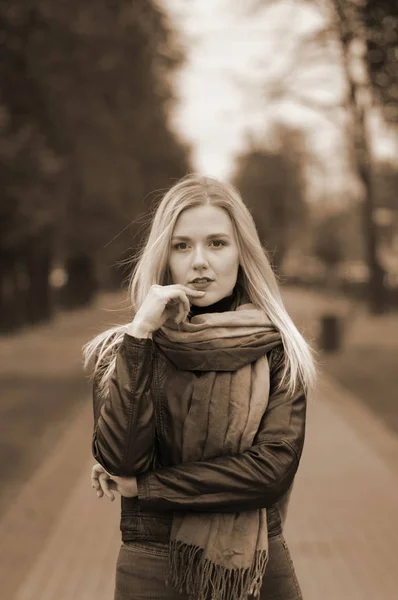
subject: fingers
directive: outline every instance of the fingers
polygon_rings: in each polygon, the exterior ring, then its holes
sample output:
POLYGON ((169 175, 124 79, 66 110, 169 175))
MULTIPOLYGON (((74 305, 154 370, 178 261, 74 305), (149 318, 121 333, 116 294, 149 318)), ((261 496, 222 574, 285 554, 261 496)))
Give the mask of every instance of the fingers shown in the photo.
POLYGON ((202 296, 206 293, 204 290, 198 290, 191 288, 188 287, 181 284, 175 284, 182 288, 183 291, 189 296, 201 297, 202 296))
POLYGON ((174 319, 176 323, 181 322, 190 311, 190 303, 184 291, 176 288, 174 289, 169 289, 167 292, 167 298, 166 303, 168 310, 167 312, 171 315, 174 315, 174 319), (175 312, 178 308, 178 313, 175 315, 175 312))
POLYGON ((101 465, 97 463, 92 467, 91 474, 91 483, 92 487, 98 490, 100 489, 100 485, 98 481, 98 478, 101 472, 105 472, 105 470, 101 465))
POLYGON ((96 487, 97 481, 99 476, 102 472, 106 473, 110 476, 111 476, 105 469, 101 464, 97 463, 92 467, 91 474, 91 482, 93 487, 96 487))
POLYGON ((108 496, 110 500, 114 500, 114 494, 110 491, 111 485, 110 475, 101 465, 97 463, 92 467, 91 476, 91 483, 92 487, 96 490, 98 498, 102 498, 104 494, 108 496))
POLYGON ((174 284, 163 286, 157 284, 153 284, 150 289, 150 298, 144 302, 135 316, 135 318, 147 324, 155 323, 151 330, 155 331, 160 326, 164 323, 164 317, 173 317, 176 323, 180 323, 185 319, 191 308, 189 297, 195 297, 199 298, 204 296, 206 292, 201 290, 197 290, 181 284, 174 284))
POLYGON ((170 300, 180 301, 185 308, 185 310, 189 311, 190 309, 190 303, 186 294, 183 290, 176 288, 177 289, 169 290, 167 295, 168 295, 170 300))
POLYGON ((110 476, 105 472, 104 472, 100 474, 98 479, 103 493, 112 501, 116 498, 110 488, 110 476))
POLYGON ((175 321, 177 325, 183 321, 184 321, 191 309, 191 304, 188 299, 186 295, 201 297, 207 292, 199 290, 192 290, 183 286, 182 287, 187 290, 184 294, 183 299, 186 300, 183 304, 181 302, 179 312, 175 321))
POLYGON ((91 486, 96 489, 97 497, 101 498, 105 495, 112 501, 114 501, 115 497, 114 491, 116 491, 121 495, 128 497, 133 497, 138 495, 136 477, 124 477, 112 476, 99 464, 97 464, 92 467, 91 478, 91 486))
POLYGON ((103 496, 103 492, 99 478, 101 474, 101 473, 105 473, 105 469, 99 464, 97 464, 92 467, 91 476, 91 484, 92 486, 96 491, 98 498, 100 498, 103 496))
POLYGON ((184 290, 188 296, 200 296, 206 292, 203 290, 196 290, 192 288, 190 288, 186 285, 184 285, 181 283, 174 284, 184 290))
POLYGON ((192 290, 183 285, 179 286, 182 289, 176 289, 172 291, 169 291, 169 297, 173 299, 180 299, 179 306, 179 310, 175 320, 177 324, 182 322, 186 317, 190 310, 191 305, 187 296, 188 292, 194 292, 193 296, 194 295, 198 295, 200 298, 205 292, 198 290, 192 290), (200 292, 197 294, 195 293, 200 292))
POLYGON ((182 322, 187 316, 190 310, 190 305, 188 300, 188 309, 185 301, 183 301, 179 303, 179 310, 177 315, 175 319, 176 324, 178 324, 182 322))
POLYGON ((180 305, 180 310, 178 315, 176 319, 177 324, 181 323, 187 316, 191 308, 191 304, 187 296, 202 297, 207 293, 205 291, 192 289, 185 286, 181 286, 183 290, 183 304, 180 305))

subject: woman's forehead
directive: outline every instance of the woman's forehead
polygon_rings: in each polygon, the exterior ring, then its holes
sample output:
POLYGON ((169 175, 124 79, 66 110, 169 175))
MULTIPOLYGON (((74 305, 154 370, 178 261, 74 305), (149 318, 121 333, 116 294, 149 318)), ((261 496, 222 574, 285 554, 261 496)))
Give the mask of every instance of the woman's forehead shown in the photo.
POLYGON ((233 228, 231 220, 227 212, 223 208, 207 205, 202 205, 184 210, 179 216, 173 231, 173 236, 185 236, 192 237, 200 235, 206 236, 224 233, 232 237, 233 235, 233 228))

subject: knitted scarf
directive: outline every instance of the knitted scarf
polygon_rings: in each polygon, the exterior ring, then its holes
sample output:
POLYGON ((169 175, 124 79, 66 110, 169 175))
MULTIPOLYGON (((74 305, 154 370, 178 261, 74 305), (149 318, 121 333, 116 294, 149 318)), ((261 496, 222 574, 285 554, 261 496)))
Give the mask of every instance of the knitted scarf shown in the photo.
MULTIPOLYGON (((198 371, 188 405, 189 409, 183 427, 182 462, 205 460, 227 454, 238 454, 251 447, 268 402, 269 390, 269 368, 266 353, 281 343, 281 337, 264 312, 250 303, 245 303, 230 311, 197 315, 177 326, 170 318, 154 335, 153 339, 163 353, 181 370, 198 371)), ((247 600, 249 593, 258 598, 268 559, 268 537, 266 508, 235 513, 174 512, 170 540, 168 573, 166 584, 181 592, 189 594, 196 600, 247 600)))

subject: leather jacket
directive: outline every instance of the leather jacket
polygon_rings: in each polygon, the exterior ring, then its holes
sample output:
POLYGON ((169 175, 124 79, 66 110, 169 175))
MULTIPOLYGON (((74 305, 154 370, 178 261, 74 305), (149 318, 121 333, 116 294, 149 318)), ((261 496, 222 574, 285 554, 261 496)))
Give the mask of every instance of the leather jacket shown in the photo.
POLYGON ((241 453, 224 455, 201 461, 181 463, 182 427, 188 408, 169 399, 177 394, 167 394, 173 383, 173 371, 176 367, 166 358, 151 338, 136 338, 126 333, 117 351, 116 367, 109 383, 109 392, 105 400, 99 396, 95 382, 93 388, 94 430, 92 442, 93 457, 113 476, 137 476, 138 497, 129 498, 121 497, 121 516, 120 527, 123 541, 147 540, 168 542, 174 511, 231 512, 267 508, 268 537, 282 533, 289 499, 304 444, 306 413, 306 396, 302 386, 298 384, 295 392, 289 396, 285 385, 277 389, 283 372, 284 352, 281 342, 269 352, 270 376, 270 392, 269 401, 251 448, 241 453))

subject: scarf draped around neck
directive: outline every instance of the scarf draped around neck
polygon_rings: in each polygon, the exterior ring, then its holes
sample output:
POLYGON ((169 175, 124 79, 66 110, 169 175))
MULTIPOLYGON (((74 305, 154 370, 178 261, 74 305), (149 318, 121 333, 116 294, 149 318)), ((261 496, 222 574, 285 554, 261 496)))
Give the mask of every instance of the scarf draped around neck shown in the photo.
MULTIPOLYGON (((269 370, 267 352, 281 344, 281 336, 264 312, 238 294, 230 311, 198 314, 178 325, 169 319, 154 335, 153 339, 160 349, 177 368, 176 377, 179 371, 197 371, 192 391, 187 391, 191 397, 186 399, 189 409, 183 425, 182 462, 208 460, 222 455, 242 453, 251 447, 268 402, 269 392, 269 370)), ((178 591, 191 595, 194 600, 247 600, 249 593, 258 598, 268 558, 268 538, 266 508, 236 513, 174 512, 169 547, 169 567, 166 583, 178 591)))

